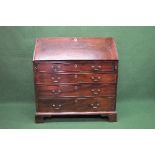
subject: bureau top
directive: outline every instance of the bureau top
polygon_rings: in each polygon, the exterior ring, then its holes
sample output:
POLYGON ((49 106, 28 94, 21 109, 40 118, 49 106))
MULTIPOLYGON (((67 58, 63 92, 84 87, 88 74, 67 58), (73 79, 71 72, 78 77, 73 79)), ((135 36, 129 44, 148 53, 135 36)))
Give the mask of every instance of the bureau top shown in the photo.
POLYGON ((113 38, 103 38, 99 37, 89 38, 76 37, 68 38, 63 38, 59 37, 57 38, 38 38, 36 41, 33 59, 33 61, 38 60, 118 60, 118 56, 116 47, 115 42, 113 38))

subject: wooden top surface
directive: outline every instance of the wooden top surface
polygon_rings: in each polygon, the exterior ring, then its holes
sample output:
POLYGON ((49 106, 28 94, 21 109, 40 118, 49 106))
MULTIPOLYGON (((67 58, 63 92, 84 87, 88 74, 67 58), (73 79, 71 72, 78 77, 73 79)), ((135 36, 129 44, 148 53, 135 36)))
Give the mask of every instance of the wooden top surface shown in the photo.
POLYGON ((33 61, 38 60, 118 60, 118 56, 116 47, 115 42, 113 38, 98 38, 100 37, 94 38, 82 38, 77 37, 67 38, 63 38, 59 37, 61 38, 38 38, 36 41, 36 43, 34 52, 33 61))

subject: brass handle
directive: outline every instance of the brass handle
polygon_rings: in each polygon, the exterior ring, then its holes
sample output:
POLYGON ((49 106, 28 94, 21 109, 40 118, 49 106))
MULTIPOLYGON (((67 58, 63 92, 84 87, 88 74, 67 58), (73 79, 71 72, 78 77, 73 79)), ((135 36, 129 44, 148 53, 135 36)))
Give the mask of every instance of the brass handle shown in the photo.
POLYGON ((51 77, 51 79, 52 79, 54 83, 58 83, 61 78, 62 77, 51 77))
POLYGON ((92 69, 95 71, 99 71, 101 69, 97 68, 92 69))
POLYGON ((52 65, 52 71, 56 72, 60 70, 61 66, 59 65, 52 65))
POLYGON ((34 70, 37 70, 39 68, 35 67, 34 66, 34 70))
POLYGON ((57 80, 52 81, 55 83, 56 83, 60 82, 57 80))
POLYGON ((52 94, 57 95, 61 94, 63 92, 60 90, 52 90, 52 94))
POLYGON ((74 103, 78 103, 78 99, 76 99, 75 98, 74 103))
POLYGON ((99 95, 101 91, 100 89, 91 89, 91 92, 95 95, 99 95))
POLYGON ((97 77, 93 76, 91 78, 94 82, 98 82, 101 78, 100 76, 97 77))
POLYGON ((90 104, 93 109, 97 109, 100 105, 99 103, 92 103, 90 104))
POLYGON ((58 110, 62 108, 62 105, 60 104, 51 104, 51 107, 54 109, 58 110))
POLYGON ((96 66, 93 65, 90 67, 94 70, 92 71, 97 71, 101 70, 102 65, 101 67, 100 65, 96 66))

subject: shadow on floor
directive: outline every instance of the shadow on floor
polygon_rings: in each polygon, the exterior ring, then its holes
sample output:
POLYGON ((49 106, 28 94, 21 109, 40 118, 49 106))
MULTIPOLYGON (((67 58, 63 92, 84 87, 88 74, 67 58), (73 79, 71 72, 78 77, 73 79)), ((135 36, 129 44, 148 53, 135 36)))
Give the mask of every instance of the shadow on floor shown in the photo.
POLYGON ((105 117, 97 116, 85 116, 79 115, 81 116, 56 116, 46 117, 44 118, 44 122, 85 122, 85 121, 89 122, 93 122, 96 121, 94 122, 98 121, 96 122, 106 121, 106 122, 108 121, 108 117, 104 116, 105 117))

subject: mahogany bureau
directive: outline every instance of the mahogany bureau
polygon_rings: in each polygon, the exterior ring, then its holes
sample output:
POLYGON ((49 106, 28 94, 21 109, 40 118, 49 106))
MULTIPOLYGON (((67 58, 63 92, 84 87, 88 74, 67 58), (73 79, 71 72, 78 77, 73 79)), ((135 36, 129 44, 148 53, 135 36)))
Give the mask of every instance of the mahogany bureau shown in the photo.
POLYGON ((58 115, 95 115, 106 116, 108 120, 112 122, 117 121, 116 102, 117 81, 118 73, 118 56, 116 47, 115 42, 113 38, 102 38, 96 37, 98 38, 38 38, 36 42, 33 59, 34 83, 35 87, 36 109, 35 119, 36 123, 44 122, 44 118, 53 116, 58 115))

